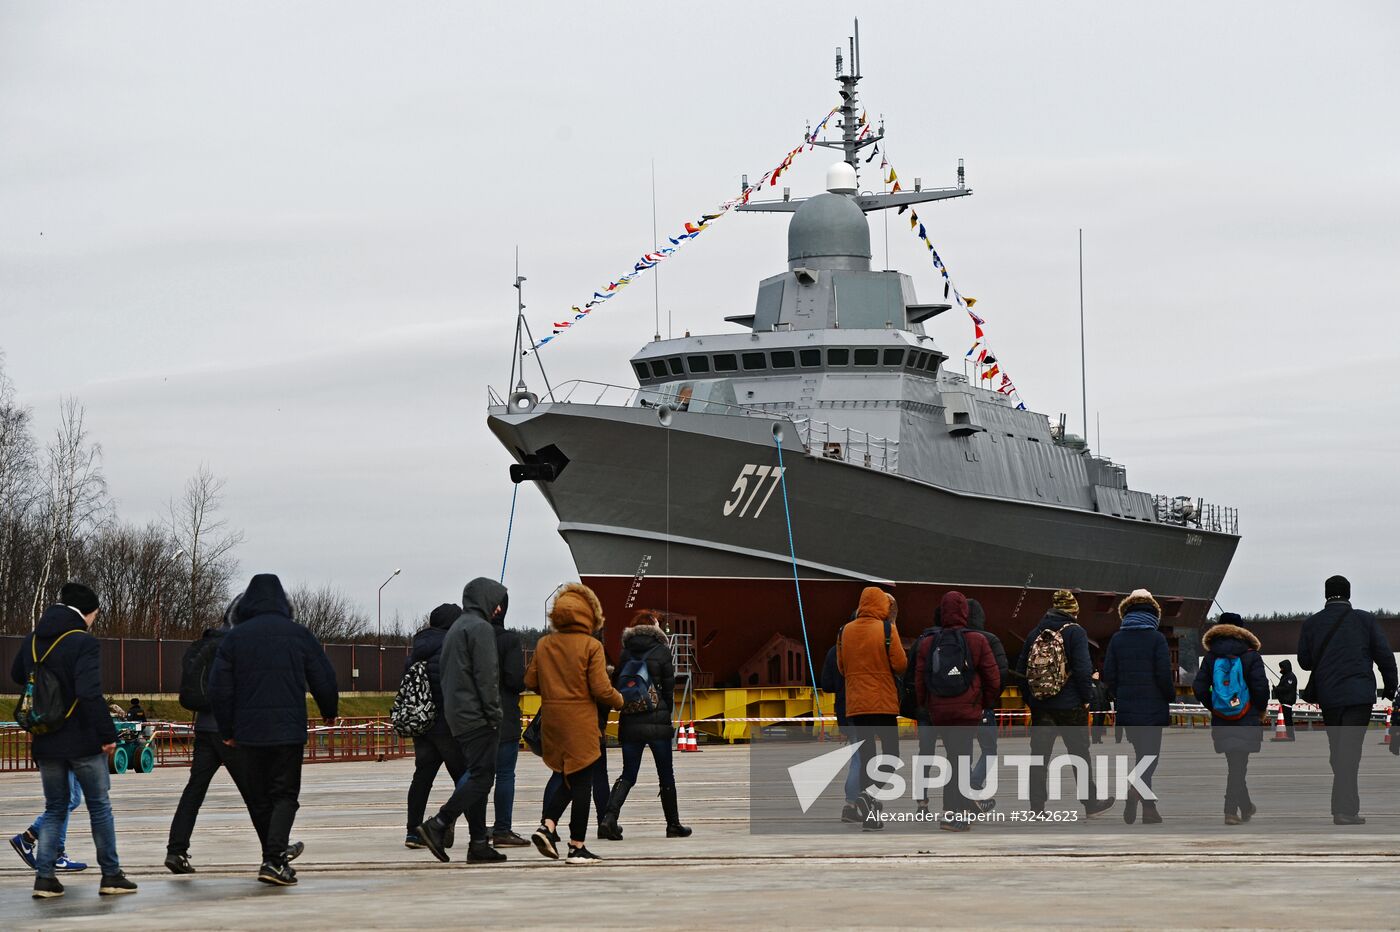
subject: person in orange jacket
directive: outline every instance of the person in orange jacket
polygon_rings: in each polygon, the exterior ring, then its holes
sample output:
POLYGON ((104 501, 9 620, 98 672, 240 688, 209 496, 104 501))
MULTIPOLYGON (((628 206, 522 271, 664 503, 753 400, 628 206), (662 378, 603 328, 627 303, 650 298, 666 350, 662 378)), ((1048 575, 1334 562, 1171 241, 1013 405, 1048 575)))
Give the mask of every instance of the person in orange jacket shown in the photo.
MULTIPOLYGON (((837 663, 846 685, 846 714, 859 748, 860 766, 864 781, 871 780, 870 764, 876 753, 876 742, 885 755, 898 755, 898 721, 900 698, 896 680, 907 669, 907 659, 895 621, 897 606, 892 596, 873 585, 862 590, 856 618, 843 627, 837 644, 837 663)), ((864 830, 872 831, 884 828, 879 816, 880 805, 864 790, 861 795, 864 830)))

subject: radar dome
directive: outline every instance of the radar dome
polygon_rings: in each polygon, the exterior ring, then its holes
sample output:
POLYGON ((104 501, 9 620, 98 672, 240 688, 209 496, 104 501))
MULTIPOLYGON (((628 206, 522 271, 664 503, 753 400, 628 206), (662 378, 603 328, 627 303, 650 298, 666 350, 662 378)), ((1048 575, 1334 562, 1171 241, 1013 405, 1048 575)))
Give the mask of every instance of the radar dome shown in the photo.
POLYGON ((864 214, 851 198, 838 193, 824 193, 803 201, 793 215, 788 232, 788 258, 791 267, 869 270, 871 254, 869 225, 864 214))

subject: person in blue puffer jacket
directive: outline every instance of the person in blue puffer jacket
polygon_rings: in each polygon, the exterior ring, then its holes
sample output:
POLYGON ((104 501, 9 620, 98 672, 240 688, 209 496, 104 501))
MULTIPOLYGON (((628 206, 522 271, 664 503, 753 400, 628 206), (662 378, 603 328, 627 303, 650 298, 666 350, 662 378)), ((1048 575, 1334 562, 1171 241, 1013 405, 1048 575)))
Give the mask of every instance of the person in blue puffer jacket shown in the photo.
MULTIPOLYGON (((1139 588, 1119 604, 1120 629, 1108 643, 1101 679, 1115 699, 1116 725, 1123 728, 1138 760, 1151 757, 1152 761, 1143 769, 1140 780, 1149 790, 1161 756, 1162 728, 1170 724, 1170 707, 1175 697, 1169 644, 1159 629, 1161 607, 1149 591, 1139 588)), ((1140 802, 1145 825, 1162 822, 1155 799, 1145 799, 1134 787, 1129 789, 1123 813, 1125 823, 1134 824, 1140 802)))

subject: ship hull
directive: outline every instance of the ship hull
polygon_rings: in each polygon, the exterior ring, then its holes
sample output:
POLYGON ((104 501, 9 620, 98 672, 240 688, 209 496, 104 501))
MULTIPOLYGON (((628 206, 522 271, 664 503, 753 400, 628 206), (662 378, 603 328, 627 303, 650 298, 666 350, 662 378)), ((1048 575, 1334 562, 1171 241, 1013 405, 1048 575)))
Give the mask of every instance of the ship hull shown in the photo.
MULTIPOLYGON (((1165 624, 1196 624, 1206 615, 1239 541, 1235 535, 1119 518, 1067 507, 962 493, 889 473, 807 454, 788 427, 780 445, 767 418, 668 411, 664 426, 654 409, 544 403, 524 414, 494 408, 487 424, 518 460, 551 446, 567 461, 554 481, 536 483, 556 514, 581 578, 597 591, 611 620, 647 608, 694 617, 698 665, 720 684, 737 683, 741 667, 777 633, 803 641, 803 618, 814 663, 818 664, 867 584, 885 585, 900 602, 899 628, 906 638, 928 625, 940 595, 953 588, 983 602, 990 626, 1013 650, 1046 609, 1055 588, 1079 589, 1086 628, 1101 643, 1117 628, 1116 601, 1132 588, 1148 588, 1164 602, 1165 624)), ((615 646, 620 624, 613 623, 609 640, 615 646)))

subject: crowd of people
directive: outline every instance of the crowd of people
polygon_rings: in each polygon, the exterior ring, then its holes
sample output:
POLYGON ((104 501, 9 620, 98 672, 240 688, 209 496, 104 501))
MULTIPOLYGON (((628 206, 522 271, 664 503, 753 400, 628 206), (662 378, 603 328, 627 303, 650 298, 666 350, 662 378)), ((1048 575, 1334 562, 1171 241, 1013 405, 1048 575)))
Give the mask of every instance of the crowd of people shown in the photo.
MULTIPOLYGON (((994 798, 969 799, 963 787, 982 797, 988 759, 997 753, 996 711, 1003 688, 1016 685, 1030 712, 1029 811, 1043 812, 1048 801, 1047 764, 1059 742, 1071 759, 1083 760, 1080 802, 1087 818, 1112 810, 1118 800, 1096 789, 1090 749, 1109 710, 1140 766, 1137 779, 1147 793, 1130 783, 1121 814, 1126 824, 1163 822, 1152 780, 1161 761, 1163 730, 1171 725, 1177 696, 1170 646, 1160 627, 1163 609, 1149 590, 1137 589, 1118 604, 1120 627, 1109 641, 1097 669, 1073 591, 1055 591, 1050 609, 1027 635, 1016 661, 1010 664, 999 638, 985 630, 983 606, 955 590, 944 594, 932 620, 907 651, 897 626, 898 606, 892 594, 869 586, 823 664, 821 688, 834 694, 837 723, 858 746, 845 781, 842 821, 862 824, 866 831, 882 830, 881 803, 870 791, 870 763, 877 754, 898 756, 900 717, 916 720, 919 756, 931 759, 940 741, 955 772, 944 784, 940 829, 964 832, 996 805, 994 798)), ((1297 650, 1299 666, 1313 673, 1302 698, 1319 706, 1326 729, 1332 774, 1331 813, 1335 825, 1364 825, 1357 781, 1362 747, 1375 699, 1397 697, 1396 659, 1374 615, 1351 607, 1350 582, 1337 575, 1324 582, 1325 607, 1303 623, 1297 650), (1375 687, 1375 668, 1381 673, 1382 687, 1375 687)), ((1225 758, 1224 823, 1239 826, 1258 813, 1247 786, 1248 758, 1261 750, 1271 695, 1282 704, 1288 738, 1293 737, 1292 707, 1300 696, 1290 661, 1284 661, 1272 692, 1257 638, 1234 613, 1225 613, 1202 634, 1203 655, 1190 688, 1209 715, 1213 750, 1225 758)), ((927 813, 927 807, 916 780, 916 808, 927 813)), ((1400 755, 1400 734, 1389 749, 1400 755)))
MULTIPOLYGON (((671 748, 675 666, 667 637, 651 614, 642 612, 623 633, 619 663, 608 664, 602 642, 605 618, 595 593, 579 583, 562 586, 548 610, 552 633, 542 639, 527 668, 519 635, 505 626, 509 592, 499 582, 479 577, 465 586, 461 606, 446 603, 431 611, 428 625, 415 635, 404 673, 420 664, 427 688, 423 727, 414 732, 415 767, 408 791, 406 845, 448 862, 458 819, 465 816, 469 835, 466 862, 487 864, 507 860, 502 848, 533 846, 544 856, 580 866, 600 861, 585 845, 593 803, 599 839, 622 841, 621 811, 649 748, 656 766, 667 837, 687 837, 692 830, 680 822, 671 748), (528 840, 513 830, 515 771, 522 738, 520 696, 528 688, 542 696, 536 749, 553 773, 544 795, 540 824, 528 840), (609 788, 604 733, 611 711, 618 710, 623 772, 609 788), (444 766, 454 786, 436 813, 425 816, 433 782, 444 766), (566 810, 571 810, 566 846, 556 830, 566 810), (494 821, 487 827, 487 801, 494 802, 494 821)), ((302 762, 309 732, 306 697, 309 691, 327 725, 336 719, 339 693, 334 671, 315 635, 293 620, 291 605, 278 577, 260 573, 228 607, 221 621, 188 647, 182 664, 180 703, 195 714, 190 772, 169 829, 164 866, 174 874, 197 873, 189 852, 195 824, 212 778, 224 768, 244 800, 262 855, 256 879, 279 887, 297 884, 294 862, 305 845, 290 838, 300 798, 302 762)), ((86 801, 101 872, 100 895, 132 894, 138 887, 121 869, 109 796, 108 757, 119 739, 102 689, 100 643, 89 633, 101 609, 96 592, 71 581, 22 644, 11 673, 25 689, 20 724, 30 730, 45 799, 44 812, 10 844, 35 871, 34 898, 53 898, 65 894, 57 875, 87 869, 64 851, 69 815, 86 801)))
MULTIPOLYGON (((599 840, 622 841, 621 813, 651 751, 668 838, 692 835, 680 819, 672 752, 675 664, 667 636, 654 615, 641 611, 621 634, 621 655, 611 664, 603 648, 604 615, 595 593, 577 583, 560 587, 547 611, 551 628, 527 664, 519 636, 505 626, 509 592, 499 582, 479 577, 465 586, 461 605, 441 604, 413 640, 397 705, 412 680, 424 684, 413 708, 414 769, 407 796, 405 845, 448 862, 459 817, 467 819, 467 863, 504 862, 506 848, 533 846, 545 857, 583 866, 600 861, 585 845, 594 812, 599 840), (526 838, 514 831, 515 772, 522 739, 551 769, 538 827, 526 838), (623 772, 609 785, 604 734, 611 713, 617 712, 623 772), (434 814, 426 815, 433 782, 445 766, 453 791, 434 814), (522 736, 520 701, 527 688, 541 695, 541 709, 522 736), (559 832, 567 811, 567 843, 559 832)), ((1150 790, 1177 692, 1159 603, 1148 590, 1135 590, 1117 607, 1121 622, 1096 671, 1074 592, 1060 589, 1012 663, 977 601, 951 590, 907 650, 898 628, 898 604, 888 592, 869 586, 826 658, 820 687, 835 694, 837 721, 859 747, 847 775, 842 820, 881 830, 880 805, 863 785, 876 752, 898 755, 900 717, 919 721, 919 752, 931 756, 940 740, 957 773, 943 788, 941 829, 966 832, 973 820, 955 816, 989 811, 996 800, 983 797, 989 760, 997 754, 996 709, 1005 686, 1017 685, 1031 712, 1030 808, 1043 811, 1048 799, 1046 763, 1058 741, 1072 757, 1090 760, 1091 720, 1107 699, 1142 768, 1141 783, 1150 790)), ((296 622, 279 577, 260 573, 184 654, 179 701, 194 713, 192 765, 168 833, 165 867, 174 874, 194 874, 189 845, 211 779, 224 767, 244 800, 261 852, 258 881, 293 886, 303 843, 292 840, 308 727, 307 692, 328 724, 336 719, 339 696, 334 670, 312 632, 296 622)), ((44 812, 10 844, 35 870, 35 898, 63 896, 57 875, 86 868, 64 851, 69 816, 86 802, 101 873, 100 895, 135 893, 120 864, 106 761, 118 738, 102 688, 100 644, 89 632, 101 609, 97 593, 70 581, 21 645, 10 673, 25 690, 16 716, 30 732, 45 799, 44 812)), ((1335 576, 1325 582, 1326 606, 1304 623, 1297 651, 1299 665, 1313 674, 1300 697, 1320 706, 1330 750, 1333 822, 1363 824, 1356 778, 1380 669, 1383 698, 1396 695, 1396 661, 1374 616, 1352 607, 1348 580, 1335 576)), ((1271 692, 1257 637, 1227 612, 1201 637, 1205 653, 1193 682, 1194 695, 1210 713, 1213 748, 1227 760, 1224 821, 1239 825, 1257 814, 1247 784, 1248 757, 1259 751, 1271 692)), ((1160 823, 1157 801, 1132 790, 1123 802, 1124 822, 1160 823)), ((1097 792, 1086 762, 1085 814, 1106 813, 1116 801, 1097 792)), ((1290 667, 1272 692, 1287 710, 1301 695, 1290 667)))

